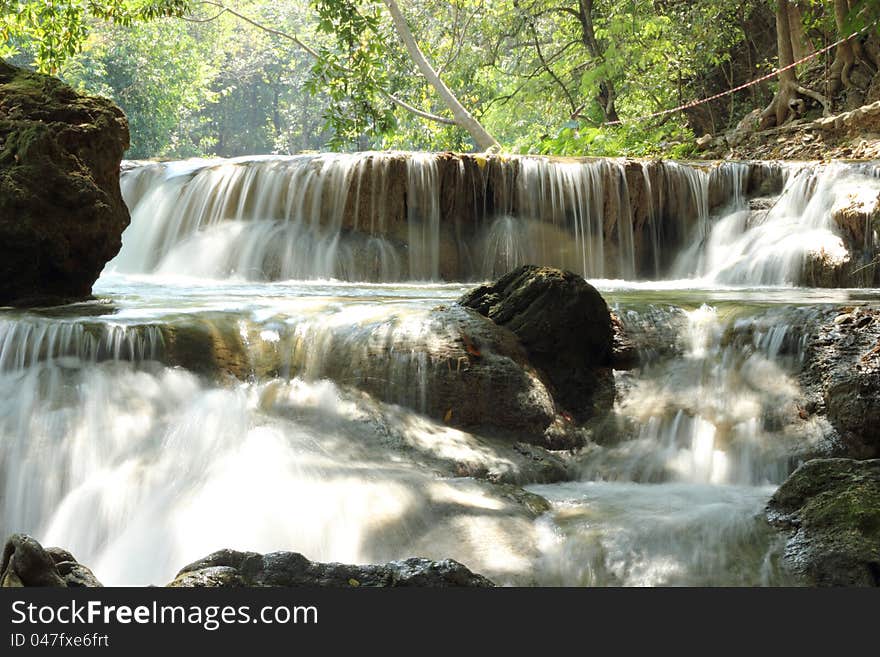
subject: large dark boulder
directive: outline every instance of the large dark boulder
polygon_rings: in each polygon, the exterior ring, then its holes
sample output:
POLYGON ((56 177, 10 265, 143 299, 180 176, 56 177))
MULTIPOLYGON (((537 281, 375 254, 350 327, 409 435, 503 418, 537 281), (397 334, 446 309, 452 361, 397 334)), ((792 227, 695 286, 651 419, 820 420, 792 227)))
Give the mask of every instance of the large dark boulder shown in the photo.
POLYGON ((242 587, 301 587, 305 586, 332 587, 492 587, 493 583, 453 560, 433 561, 427 559, 415 558, 378 565, 353 565, 313 562, 297 552, 278 552, 261 555, 256 553, 221 550, 183 568, 169 587, 242 587))
POLYGON ((791 533, 786 545, 784 559, 787 566, 812 586, 880 586, 880 460, 816 459, 807 462, 795 471, 774 494, 767 507, 767 516, 770 523, 791 533))
POLYGON ((610 366, 613 358, 613 332, 611 316, 606 303, 597 290, 577 274, 552 268, 527 265, 514 270, 493 283, 476 288, 459 299, 461 305, 473 309, 514 333, 527 352, 530 362, 546 375, 552 385, 555 400, 577 420, 590 419, 598 408, 608 409, 613 401, 614 395, 610 366))
POLYGON ((121 246, 121 235, 131 219, 120 192, 119 171, 121 159, 129 144, 128 124, 121 110, 108 100, 81 95, 54 78, 18 69, 0 61, 0 305, 49 305, 87 298, 106 262, 116 255, 121 246))
POLYGON ((0 569, 0 587, 100 587, 101 585, 89 569, 76 561, 69 552, 60 548, 44 548, 33 538, 24 534, 12 534, 5 544, 0 569))

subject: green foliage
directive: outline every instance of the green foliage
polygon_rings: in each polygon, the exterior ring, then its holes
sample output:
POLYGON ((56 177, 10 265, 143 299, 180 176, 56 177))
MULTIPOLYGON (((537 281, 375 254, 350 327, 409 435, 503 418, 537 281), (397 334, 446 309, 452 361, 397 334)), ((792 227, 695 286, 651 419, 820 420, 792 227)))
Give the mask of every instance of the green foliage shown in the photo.
POLYGON ((338 148, 354 143, 364 134, 379 136, 391 130, 394 126, 393 109, 382 93, 388 86, 388 71, 385 56, 389 49, 388 41, 383 22, 383 7, 381 3, 361 0, 312 0, 317 16, 317 29, 325 34, 333 37, 333 44, 318 48, 319 57, 312 70, 313 76, 307 88, 312 92, 323 91, 330 100, 325 115, 333 132, 329 145, 338 148))
POLYGON ((847 20, 848 24, 847 27, 851 32, 855 32, 871 26, 876 33, 880 34, 880 4, 875 0, 849 0, 850 11, 847 20))
POLYGON ((662 156, 680 159, 685 159, 693 155, 694 143, 694 135, 689 129, 677 122, 669 121, 660 125, 644 123, 594 127, 582 127, 572 121, 567 124, 554 135, 543 136, 536 142, 528 140, 518 144, 517 152, 569 156, 581 156, 587 154, 594 156, 618 156, 641 157, 662 156))
POLYGON ((35 55, 34 64, 38 70, 45 72, 56 72, 64 61, 78 53, 88 34, 88 19, 98 19, 129 27, 136 22, 153 20, 163 16, 181 16, 188 10, 188 0, 0 0, 0 58, 12 57, 19 50, 16 44, 23 41, 32 46, 35 55))
POLYGON ((91 37, 84 42, 81 53, 70 61, 61 71, 63 78, 77 88, 109 97, 123 108, 128 118, 132 137, 129 157, 136 158, 169 155, 183 155, 205 151, 211 141, 201 143, 197 113, 202 106, 217 101, 209 83, 217 73, 205 47, 191 28, 178 20, 158 20, 133 30, 114 25, 105 25, 93 31, 91 37))
MULTIPOLYGON (((382 0, 222 0, 228 7, 277 32, 262 30, 213 4, 188 0, 0 0, 0 56, 25 57, 41 69, 55 72, 82 89, 110 96, 128 113, 133 135, 132 156, 234 155, 258 152, 288 153, 319 148, 469 149, 471 143, 465 130, 420 118, 393 103, 391 96, 431 114, 449 116, 434 90, 421 76, 400 43, 382 0)), ((733 86, 735 58, 749 36, 747 18, 754 12, 773 10, 769 0, 592 0, 411 0, 399 2, 420 48, 461 102, 510 151, 567 155, 689 156, 695 128, 692 114, 674 113, 651 119, 642 118, 733 86), (623 123, 608 125, 612 111, 623 123)), ((832 0, 800 0, 805 30, 817 40, 835 38, 832 0)), ((728 99, 712 117, 713 132, 728 129, 763 99, 742 93, 728 99)), ((854 30, 880 19, 880 5, 874 0, 849 0, 854 30)), ((765 52, 746 68, 747 77, 773 65, 773 52, 765 52)))

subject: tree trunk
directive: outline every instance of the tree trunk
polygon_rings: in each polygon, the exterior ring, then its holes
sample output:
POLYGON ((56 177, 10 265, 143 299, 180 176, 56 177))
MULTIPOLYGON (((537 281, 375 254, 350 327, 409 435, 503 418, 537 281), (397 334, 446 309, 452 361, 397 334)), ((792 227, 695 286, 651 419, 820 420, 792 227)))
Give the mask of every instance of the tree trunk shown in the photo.
MULTIPOLYGON (((797 79, 794 68, 779 72, 779 89, 770 104, 761 115, 760 124, 762 129, 773 125, 780 126, 789 118, 791 111, 791 103, 797 96, 797 79)), ((778 55, 778 68, 783 68, 790 65, 794 62, 789 15, 789 8, 787 0, 778 0, 776 12, 777 45, 778 55)))
MULTIPOLYGON (((852 89, 865 90, 876 71, 874 65, 863 51, 861 43, 857 37, 842 43, 837 46, 833 63, 829 70, 827 84, 827 94, 833 95, 844 89, 848 90, 852 89), (857 77, 858 81, 854 81, 851 75, 855 66, 863 69, 857 77)), ((847 0, 834 0, 834 15, 838 38, 842 39, 849 36, 847 26, 847 20, 853 8, 847 0)))
POLYGON ((406 48, 409 55, 427 81, 431 84, 453 116, 457 125, 469 133, 478 149, 485 150, 499 146, 497 141, 488 132, 463 106, 449 88, 445 84, 425 57, 415 40, 403 14, 395 0, 383 0, 389 10, 397 33, 406 48))
POLYGON ((798 61, 815 50, 812 43, 808 38, 803 28, 803 19, 801 11, 797 3, 790 3, 788 9, 788 13, 794 59, 798 61))
MULTIPOLYGON (((830 103, 825 97, 818 93, 799 85, 794 67, 778 73, 779 83, 778 91, 769 105, 761 114, 759 126, 763 129, 774 126, 781 126, 792 117, 795 112, 798 102, 798 95, 807 96, 822 104, 826 116, 830 110, 830 103)), ((782 69, 792 65, 795 61, 792 40, 792 33, 788 0, 778 0, 776 11, 777 45, 778 53, 778 68, 782 69)))
MULTIPOLYGON (((578 12, 582 35, 582 43, 593 58, 600 62, 604 61, 604 54, 601 47, 596 38, 592 20, 593 0, 579 0, 578 12)), ((601 108, 606 122, 615 122, 619 120, 615 105, 616 93, 613 81, 607 77, 603 77, 599 83, 599 91, 597 95, 597 101, 601 108)))
MULTIPOLYGON (((855 55, 851 41, 845 41, 837 46, 834 60, 828 74, 829 78, 827 83, 828 95, 834 95, 844 88, 851 88, 851 83, 849 75, 855 62, 855 55)), ((834 0, 834 8, 835 24, 837 29, 838 39, 847 36, 844 32, 849 9, 848 0, 834 0)))

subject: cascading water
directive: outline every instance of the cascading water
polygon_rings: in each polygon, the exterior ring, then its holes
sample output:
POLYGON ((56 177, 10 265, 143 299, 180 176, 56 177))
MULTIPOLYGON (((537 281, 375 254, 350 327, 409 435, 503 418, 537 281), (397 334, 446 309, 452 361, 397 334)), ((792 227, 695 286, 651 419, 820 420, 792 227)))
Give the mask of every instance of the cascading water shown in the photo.
POLYGON ((456 559, 504 584, 776 584, 788 581, 777 567, 779 540, 758 518, 769 495, 828 428, 799 417, 797 378, 808 328, 827 318, 826 304, 860 299, 850 293, 720 287, 717 283, 783 284, 798 264, 762 241, 788 229, 796 239, 802 226, 841 239, 828 216, 854 191, 876 193, 875 169, 841 165, 787 168, 782 196, 748 215, 758 165, 730 164, 708 170, 677 163, 634 163, 621 160, 558 161, 542 158, 452 158, 376 153, 151 164, 126 169, 121 182, 133 219, 122 250, 95 285, 100 301, 43 311, 2 311, 0 318, 0 532, 29 531, 44 543, 64 545, 108 584, 164 584, 183 565, 220 548, 301 551, 310 559, 371 563, 416 555, 456 559), (592 277, 644 352, 640 370, 616 373, 619 401, 588 447, 568 459, 573 481, 530 485, 528 490, 549 500, 551 509, 536 520, 498 480, 547 481, 522 474, 515 448, 426 417, 425 356, 410 345, 437 339, 424 328, 434 306, 449 305, 469 287, 459 281, 490 278, 528 261, 565 266, 592 277), (652 277, 699 275, 700 279, 654 283, 595 279, 652 277))
POLYGON ((744 285, 782 285, 802 282, 806 265, 818 258, 833 268, 854 261, 852 269, 873 257, 876 228, 869 219, 880 185, 880 167, 839 163, 815 166, 726 163, 707 169, 673 162, 635 163, 619 160, 559 161, 536 157, 446 160, 432 154, 369 153, 354 155, 314 155, 139 165, 124 172, 122 183, 134 220, 121 254, 109 264, 110 271, 246 280, 340 279, 349 281, 482 280, 524 263, 540 262, 570 269, 590 278, 698 278, 709 283, 744 285), (850 203, 863 204, 865 216, 855 244, 837 219, 850 203), (766 189, 765 201, 750 209, 749 197, 761 193, 761 179, 776 176, 784 183, 781 193, 766 189))
MULTIPOLYGON (((841 235, 841 228, 835 221, 835 215, 850 206, 870 208, 880 194, 880 166, 838 163, 823 165, 789 165, 783 168, 785 183, 781 194, 770 202, 768 207, 752 211, 743 196, 741 181, 734 189, 725 211, 713 224, 710 230, 679 258, 678 273, 682 275, 695 275, 717 283, 741 285, 765 285, 796 284, 802 280, 804 268, 810 258, 818 258, 834 266, 845 264, 853 257, 841 235)), ((871 210, 866 211, 863 248, 859 256, 873 257, 875 226, 870 225, 871 210)))
MULTIPOLYGON (((657 360, 645 367, 618 406, 619 433, 605 444, 589 446, 580 456, 580 482, 529 487, 553 502, 554 511, 539 523, 543 555, 536 568, 547 581, 570 585, 775 585, 791 583, 778 565, 781 543, 766 526, 756 520, 776 485, 782 482, 812 445, 818 444, 829 428, 820 421, 798 422, 798 385, 791 375, 801 363, 804 328, 821 317, 823 310, 783 307, 744 317, 722 315, 718 308, 705 305, 681 314, 677 336, 681 357, 657 360)), ((642 313, 630 311, 627 322, 639 323, 642 313)))
POLYGON ((314 155, 138 165, 125 170, 121 183, 132 210, 133 225, 121 252, 108 268, 121 273, 157 273, 200 278, 254 280, 331 279, 386 282, 405 280, 482 280, 512 266, 537 261, 571 269, 589 277, 634 279, 640 271, 660 273, 663 250, 677 245, 692 222, 705 228, 709 173, 678 163, 643 164, 617 160, 560 161, 531 157, 448 161, 431 154, 370 153, 354 155, 314 155), (662 225, 681 224, 666 235, 662 225))

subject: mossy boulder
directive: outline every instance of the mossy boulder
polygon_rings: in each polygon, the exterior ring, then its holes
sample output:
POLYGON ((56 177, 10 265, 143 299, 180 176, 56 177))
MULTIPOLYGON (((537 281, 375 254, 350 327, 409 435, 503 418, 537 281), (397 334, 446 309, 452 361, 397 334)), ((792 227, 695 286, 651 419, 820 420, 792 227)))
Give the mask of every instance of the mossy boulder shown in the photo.
POLYGON ((0 60, 0 305, 51 305, 87 298, 103 267, 121 248, 121 235, 131 219, 120 192, 119 169, 122 157, 129 144, 128 124, 121 110, 108 100, 81 95, 55 78, 18 69, 0 60))
POLYGON ((771 524, 790 532, 784 556, 786 565, 809 584, 817 586, 880 586, 880 459, 860 461, 849 459, 816 459, 807 462, 795 471, 774 494, 767 507, 767 516, 771 524))

